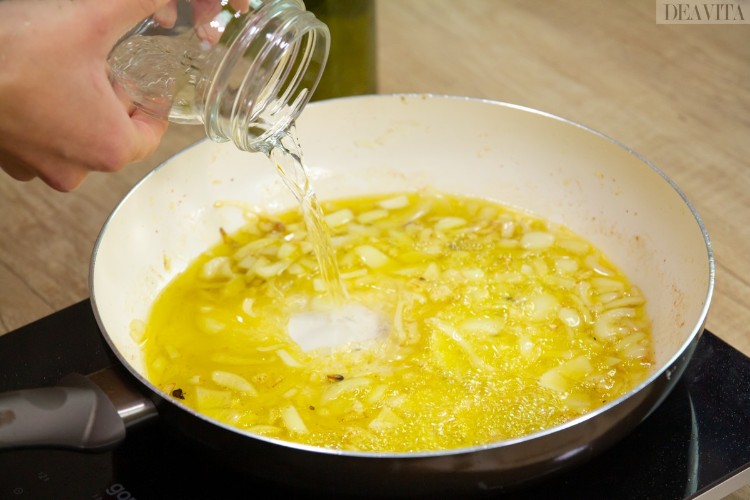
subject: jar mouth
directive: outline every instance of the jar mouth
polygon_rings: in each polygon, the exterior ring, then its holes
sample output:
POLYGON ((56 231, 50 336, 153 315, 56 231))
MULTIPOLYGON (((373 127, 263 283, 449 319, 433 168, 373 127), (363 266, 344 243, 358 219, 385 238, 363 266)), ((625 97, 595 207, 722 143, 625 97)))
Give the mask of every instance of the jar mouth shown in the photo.
POLYGON ((330 37, 328 28, 311 13, 300 8, 290 7, 289 1, 267 3, 261 10, 269 9, 266 15, 260 15, 247 22, 229 45, 225 56, 219 65, 207 93, 204 121, 209 138, 219 141, 230 139, 241 149, 248 151, 268 151, 270 139, 289 128, 310 99, 321 77, 329 51, 330 37))

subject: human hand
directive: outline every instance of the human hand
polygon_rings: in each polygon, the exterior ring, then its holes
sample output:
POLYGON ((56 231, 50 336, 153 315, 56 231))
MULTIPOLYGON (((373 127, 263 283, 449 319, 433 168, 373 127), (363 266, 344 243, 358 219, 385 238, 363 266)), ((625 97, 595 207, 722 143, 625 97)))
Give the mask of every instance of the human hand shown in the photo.
MULTIPOLYGON (((199 38, 213 45, 217 43, 221 37, 223 32, 223 25, 212 23, 213 19, 222 11, 222 7, 221 3, 214 0, 195 0, 193 3, 193 21, 196 33, 199 38)), ((236 12, 245 13, 249 10, 249 0, 229 0, 229 4, 236 12)))
MULTIPOLYGON (((192 0, 191 4, 192 10, 192 22, 197 36, 201 39, 213 45, 217 43, 221 37, 224 30, 224 23, 213 23, 217 15, 223 11, 224 3, 219 0, 192 0)), ((177 18, 177 0, 169 0, 168 3, 155 12, 153 19, 161 26, 167 28, 173 27, 177 18)), ((249 0, 228 0, 228 5, 238 13, 247 13, 249 10, 249 0)))
POLYGON ((156 148, 167 127, 167 122, 149 116, 135 108, 129 100, 114 90, 108 78, 107 56, 117 40, 133 26, 166 5, 170 0, 124 0, 112 1, 90 0, 1 0, 0 6, 0 167, 17 180, 28 180, 38 177, 57 191, 69 191, 77 187, 90 171, 117 171, 127 164, 144 158, 156 148))

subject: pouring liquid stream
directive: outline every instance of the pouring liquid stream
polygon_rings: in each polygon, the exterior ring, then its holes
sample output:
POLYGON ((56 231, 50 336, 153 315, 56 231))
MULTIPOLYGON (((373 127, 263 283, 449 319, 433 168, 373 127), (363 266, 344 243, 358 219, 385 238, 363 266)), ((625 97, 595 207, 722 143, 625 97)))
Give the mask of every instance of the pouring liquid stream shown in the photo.
POLYGON ((273 138, 268 155, 284 182, 291 191, 300 204, 307 231, 308 238, 311 244, 319 266, 321 277, 324 283, 326 293, 333 305, 342 305, 348 295, 341 279, 329 229, 325 221, 323 212, 302 161, 302 150, 296 135, 294 125, 287 130, 273 138))
POLYGON ((388 329, 380 316, 369 308, 349 301, 347 290, 341 278, 329 228, 325 221, 324 214, 303 163, 302 149, 297 138, 295 128, 291 127, 269 141, 269 149, 266 154, 274 165, 284 182, 299 202, 306 228, 308 240, 311 244, 317 260, 327 300, 324 308, 294 313, 289 320, 288 331, 291 338, 305 351, 318 349, 331 350, 343 345, 370 341, 384 336, 388 329))

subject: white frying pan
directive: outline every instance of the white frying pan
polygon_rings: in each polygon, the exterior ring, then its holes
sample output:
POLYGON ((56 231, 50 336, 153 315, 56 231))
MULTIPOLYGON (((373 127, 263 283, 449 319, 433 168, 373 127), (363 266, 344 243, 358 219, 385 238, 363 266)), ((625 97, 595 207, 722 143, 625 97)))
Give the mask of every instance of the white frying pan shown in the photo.
POLYGON ((373 453, 332 451, 255 436, 206 418, 173 399, 162 397, 145 376, 143 357, 131 334, 131 321, 146 318, 156 294, 200 253, 220 240, 219 226, 231 232, 242 224, 241 212, 228 200, 279 212, 296 204, 265 155, 241 152, 232 145, 204 141, 173 157, 139 183, 117 207, 101 232, 92 259, 90 283, 94 310, 104 337, 146 394, 157 401, 160 417, 235 464, 264 476, 293 475, 301 484, 347 492, 361 492, 364 484, 371 493, 406 494, 503 488, 582 461, 616 441, 648 415, 672 389, 691 356, 703 328, 714 285, 714 261, 708 237, 700 219, 679 189, 660 171, 623 146, 591 130, 547 114, 507 104, 462 98, 410 94, 406 96, 372 96, 326 101, 309 105, 298 120, 297 129, 313 184, 321 199, 413 190, 429 186, 446 192, 483 197, 529 210, 578 232, 605 252, 645 294, 653 324, 656 366, 648 379, 626 395, 585 416, 561 426, 518 439, 450 451, 418 453, 373 453))

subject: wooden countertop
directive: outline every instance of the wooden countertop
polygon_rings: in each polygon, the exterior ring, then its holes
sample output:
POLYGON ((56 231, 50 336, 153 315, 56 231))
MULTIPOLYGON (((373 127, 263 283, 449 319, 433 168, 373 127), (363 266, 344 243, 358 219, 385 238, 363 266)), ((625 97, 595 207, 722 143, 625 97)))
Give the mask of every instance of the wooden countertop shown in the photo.
MULTIPOLYGON (((656 25, 654 0, 625 1, 579 0, 572 2, 531 2, 524 0, 377 0, 379 93, 409 92, 463 95, 516 103, 549 112, 589 126, 626 144, 661 168, 681 187, 704 220, 713 242, 717 263, 716 289, 707 327, 742 352, 750 356, 750 60, 750 25, 656 25)), ((148 160, 131 166, 119 174, 93 174, 76 193, 60 195, 37 181, 23 184, 0 173, 0 335, 88 297, 88 265, 93 243, 108 213, 138 179, 159 163, 204 135, 201 127, 172 126, 156 154, 148 160)), ((732 498, 747 498, 747 488, 732 498)))
MULTIPOLYGON (((661 168, 682 188, 703 218, 711 236, 717 260, 716 290, 707 328, 750 356, 750 135, 750 25, 656 25, 654 0, 626 1, 578 0, 574 2, 543 2, 484 0, 377 0, 379 93, 418 92, 472 96, 515 103, 550 112, 588 126, 625 143, 661 168)), ((94 174, 74 193, 60 195, 37 181, 22 184, 0 174, 0 333, 6 332, 88 297, 88 265, 93 243, 108 213, 136 181, 154 166, 204 135, 201 127, 172 126, 156 155, 117 174, 94 174)))

